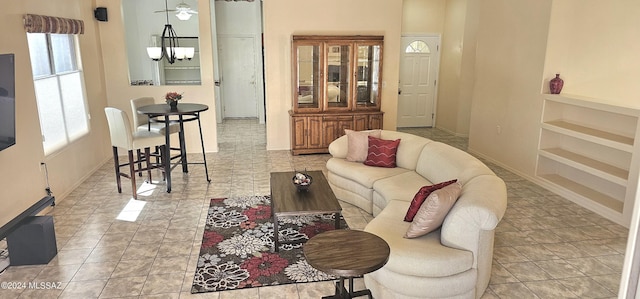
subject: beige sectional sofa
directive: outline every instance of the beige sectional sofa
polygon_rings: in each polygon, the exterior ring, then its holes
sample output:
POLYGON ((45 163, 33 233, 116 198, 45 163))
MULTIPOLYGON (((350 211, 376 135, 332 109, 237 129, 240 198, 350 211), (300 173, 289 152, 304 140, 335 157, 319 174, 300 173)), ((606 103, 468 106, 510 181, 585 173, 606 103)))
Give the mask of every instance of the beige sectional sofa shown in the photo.
POLYGON ((357 206, 375 216, 364 229, 381 237, 389 244, 391 251, 387 264, 382 268, 364 276, 365 282, 375 298, 479 298, 484 292, 490 280, 493 254, 494 232, 506 209, 507 197, 505 183, 479 160, 461 150, 445 144, 407 133, 382 130, 381 139, 401 139, 397 152, 396 168, 384 168, 368 166, 361 163, 347 161, 348 141, 346 135, 335 140, 328 148, 332 156, 327 163, 329 184, 339 199, 357 206), (409 239, 403 237, 410 224, 403 219, 415 194, 422 186, 435 184, 456 178, 462 186, 462 191, 457 201, 446 217, 441 228, 421 237, 409 239))

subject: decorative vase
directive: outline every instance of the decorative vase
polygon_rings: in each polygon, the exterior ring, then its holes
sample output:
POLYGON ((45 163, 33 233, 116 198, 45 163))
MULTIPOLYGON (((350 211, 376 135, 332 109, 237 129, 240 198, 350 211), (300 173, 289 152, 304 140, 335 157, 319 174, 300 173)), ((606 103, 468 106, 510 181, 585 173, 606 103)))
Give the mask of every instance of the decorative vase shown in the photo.
POLYGON ((177 111, 177 106, 178 102, 176 101, 169 101, 169 103, 171 111, 177 111))
POLYGON ((549 83, 550 89, 550 93, 553 94, 560 94, 561 91, 563 87, 564 81, 559 76, 559 74, 556 74, 555 78, 551 79, 549 83))

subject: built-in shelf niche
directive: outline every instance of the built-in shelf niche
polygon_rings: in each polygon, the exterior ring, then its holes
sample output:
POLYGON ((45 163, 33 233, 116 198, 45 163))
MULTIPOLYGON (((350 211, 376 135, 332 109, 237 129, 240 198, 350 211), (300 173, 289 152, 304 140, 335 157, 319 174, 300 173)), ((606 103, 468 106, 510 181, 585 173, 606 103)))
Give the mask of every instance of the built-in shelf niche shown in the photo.
POLYGON ((544 186, 597 213, 617 223, 628 226, 634 201, 638 177, 637 156, 638 149, 636 143, 640 110, 632 108, 606 104, 594 99, 569 95, 545 95, 541 126, 536 174, 544 186))

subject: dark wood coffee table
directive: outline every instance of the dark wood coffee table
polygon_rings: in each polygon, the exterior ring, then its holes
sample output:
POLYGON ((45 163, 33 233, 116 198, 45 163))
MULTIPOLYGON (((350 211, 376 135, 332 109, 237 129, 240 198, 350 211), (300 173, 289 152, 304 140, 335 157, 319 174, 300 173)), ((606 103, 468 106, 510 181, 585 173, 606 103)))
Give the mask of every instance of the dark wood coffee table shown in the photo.
POLYGON ((270 183, 271 191, 271 205, 274 224, 274 251, 278 252, 280 244, 287 243, 300 243, 291 241, 279 241, 279 232, 278 217, 287 216, 296 216, 326 214, 335 214, 335 228, 340 229, 340 217, 342 208, 321 171, 306 171, 313 179, 312 183, 307 191, 298 191, 292 181, 295 172, 275 172, 271 173, 270 183))
POLYGON ((310 239, 303 247, 304 254, 308 263, 313 267, 326 273, 341 277, 336 283, 335 295, 323 297, 340 299, 357 297, 366 295, 372 299, 371 291, 367 289, 354 292, 353 287, 353 278, 372 272, 380 268, 386 264, 389 257, 390 249, 387 243, 381 238, 373 234, 367 232, 356 230, 332 230, 317 235, 310 239), (348 293, 344 285, 345 278, 349 280, 349 290, 348 293))

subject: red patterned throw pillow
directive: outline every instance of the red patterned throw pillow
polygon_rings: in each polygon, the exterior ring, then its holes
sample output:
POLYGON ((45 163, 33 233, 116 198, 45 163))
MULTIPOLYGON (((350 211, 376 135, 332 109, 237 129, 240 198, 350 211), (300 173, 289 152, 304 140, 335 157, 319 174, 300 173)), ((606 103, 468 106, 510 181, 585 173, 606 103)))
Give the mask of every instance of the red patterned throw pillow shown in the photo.
POLYGON ((396 167, 396 153, 401 139, 391 140, 384 140, 376 137, 368 136, 368 152, 366 160, 364 161, 364 165, 380 167, 392 168, 396 167))
POLYGON ((439 228, 442 224, 448 213, 460 196, 462 187, 461 187, 460 183, 454 183, 432 192, 421 206, 406 232, 403 238, 416 238, 427 234, 439 228))
POLYGON ((416 214, 425 200, 430 194, 436 190, 440 189, 453 183, 457 182, 457 178, 453 180, 447 181, 432 185, 425 186, 421 187, 419 191, 415 195, 405 216, 404 221, 408 222, 412 222, 416 214))

